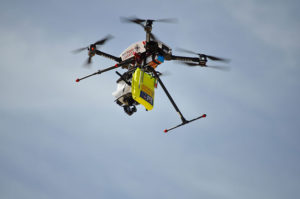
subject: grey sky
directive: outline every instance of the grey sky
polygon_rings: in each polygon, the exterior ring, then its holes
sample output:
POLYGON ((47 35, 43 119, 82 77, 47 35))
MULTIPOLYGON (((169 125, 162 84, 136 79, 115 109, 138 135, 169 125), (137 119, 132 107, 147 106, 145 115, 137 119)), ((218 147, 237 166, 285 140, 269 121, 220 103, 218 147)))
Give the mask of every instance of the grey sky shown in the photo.
POLYGON ((1 1, 0 12, 0 170, 0 198, 150 198, 273 198, 300 198, 299 122, 300 50, 299 1, 233 1, 199 1, 194 0, 180 1, 92 1, 1 1), (135 115, 129 117, 113 101, 112 93, 116 88, 115 82, 118 77, 112 71, 76 84, 75 79, 115 63, 102 57, 94 57, 92 69, 82 68, 87 54, 71 55, 71 50, 85 46, 109 34, 116 36, 101 49, 117 56, 131 44, 144 39, 144 30, 133 24, 122 24, 118 17, 135 15, 143 18, 178 18, 179 24, 154 24, 153 31, 159 38, 173 48, 173 54, 179 54, 175 49, 179 47, 209 54, 231 58, 231 72, 224 72, 211 69, 191 68, 171 62, 160 65, 158 71, 168 71, 172 74, 162 79, 187 119, 206 113, 208 117, 164 135, 163 130, 181 122, 160 87, 156 91, 155 107, 147 113, 141 106, 135 115))

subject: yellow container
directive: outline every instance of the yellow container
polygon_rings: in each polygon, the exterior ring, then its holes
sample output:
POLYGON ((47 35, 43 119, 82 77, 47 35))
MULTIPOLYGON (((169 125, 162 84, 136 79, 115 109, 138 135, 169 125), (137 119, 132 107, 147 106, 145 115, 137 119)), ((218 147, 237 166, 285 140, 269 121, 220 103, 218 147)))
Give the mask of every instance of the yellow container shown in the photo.
POLYGON ((149 74, 145 72, 139 68, 137 68, 133 75, 132 80, 132 98, 136 101, 144 106, 147 110, 151 110, 153 108, 154 102, 154 92, 156 81, 156 79, 149 74))

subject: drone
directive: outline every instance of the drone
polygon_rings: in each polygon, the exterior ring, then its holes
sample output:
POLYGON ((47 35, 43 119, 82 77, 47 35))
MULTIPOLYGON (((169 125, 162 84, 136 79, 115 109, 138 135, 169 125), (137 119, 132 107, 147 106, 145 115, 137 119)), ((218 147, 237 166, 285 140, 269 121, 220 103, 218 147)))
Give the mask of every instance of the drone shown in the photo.
POLYGON ((75 50, 72 52, 77 53, 86 50, 88 51, 88 58, 86 64, 88 65, 92 63, 92 56, 99 55, 117 62, 112 66, 95 72, 89 75, 76 79, 77 82, 95 75, 101 74, 105 72, 121 68, 127 70, 121 75, 117 70, 116 73, 119 77, 117 81, 117 90, 111 94, 116 98, 115 102, 124 109, 125 113, 131 115, 137 111, 136 105, 143 105, 147 111, 153 110, 155 91, 159 83, 181 120, 181 123, 171 128, 163 130, 165 133, 199 119, 207 117, 205 113, 189 121, 185 118, 162 81, 160 76, 164 74, 156 70, 158 66, 166 61, 176 61, 191 67, 209 67, 218 69, 222 69, 222 67, 212 66, 206 66, 208 60, 215 61, 227 62, 230 60, 214 56, 194 52, 189 50, 179 49, 180 51, 196 55, 198 57, 191 57, 172 55, 172 49, 164 43, 158 40, 156 36, 152 32, 152 27, 154 22, 174 23, 177 19, 159 19, 155 20, 151 19, 141 19, 134 17, 127 18, 125 17, 121 17, 122 22, 137 24, 143 28, 146 34, 146 40, 136 42, 123 51, 119 57, 107 53, 99 50, 99 46, 103 45, 112 38, 111 34, 102 39, 86 47, 75 50))

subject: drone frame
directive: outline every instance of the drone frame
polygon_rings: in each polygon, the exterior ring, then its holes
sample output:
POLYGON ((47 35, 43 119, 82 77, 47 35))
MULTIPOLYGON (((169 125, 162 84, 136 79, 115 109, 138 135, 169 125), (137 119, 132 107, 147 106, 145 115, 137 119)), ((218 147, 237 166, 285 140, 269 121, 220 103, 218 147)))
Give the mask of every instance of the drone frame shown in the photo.
MULTIPOLYGON (((149 72, 151 72, 158 81, 158 82, 167 96, 173 107, 178 114, 181 120, 181 123, 171 128, 163 130, 165 133, 199 119, 206 117, 206 114, 202 114, 202 115, 190 120, 185 119, 185 118, 175 102, 167 89, 161 79, 158 71, 151 67, 146 64, 146 60, 147 56, 152 55, 156 53, 161 53, 164 57, 164 52, 160 52, 159 49, 153 48, 153 44, 157 41, 151 39, 155 38, 152 33, 152 25, 155 20, 145 20, 135 19, 133 20, 127 20, 137 24, 141 25, 144 29, 146 33, 146 38, 145 47, 146 51, 138 55, 125 60, 123 60, 119 57, 114 56, 96 49, 94 49, 94 54, 108 58, 118 62, 116 65, 107 68, 86 76, 82 78, 77 79, 76 82, 78 82, 86 78, 106 72, 112 70, 116 69, 120 67, 125 67, 130 64, 136 64, 137 60, 137 57, 142 60, 138 67, 142 68, 149 72), (145 22, 145 25, 142 25, 142 21, 145 22)), ((178 56, 170 54, 168 60, 175 60, 180 61, 184 63, 202 66, 206 66, 207 58, 216 58, 212 56, 207 56, 203 54, 199 54, 198 53, 199 57, 194 57, 178 56)), ((117 72, 117 73, 122 80, 122 75, 117 72)))

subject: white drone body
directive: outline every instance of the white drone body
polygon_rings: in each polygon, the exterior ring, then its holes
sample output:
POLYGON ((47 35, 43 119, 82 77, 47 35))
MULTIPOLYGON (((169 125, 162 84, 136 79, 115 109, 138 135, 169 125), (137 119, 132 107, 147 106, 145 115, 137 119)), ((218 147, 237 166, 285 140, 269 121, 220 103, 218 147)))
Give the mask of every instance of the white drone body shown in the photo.
MULTIPOLYGON (((124 61, 133 58, 136 54, 141 53, 139 54, 146 52, 146 47, 145 49, 146 41, 140 41, 135 43, 134 43, 127 48, 121 53, 120 58, 124 61)), ((131 93, 131 86, 129 86, 126 82, 122 80, 118 80, 117 83, 117 90, 111 94, 116 98, 116 99, 124 105, 128 105, 126 101, 124 101, 124 97, 130 95, 131 93)), ((159 48, 160 49, 164 52, 165 56, 166 57, 171 57, 172 55, 172 50, 165 44, 163 42, 157 41, 157 44, 159 48), (168 56, 165 55, 170 55, 168 56)), ((153 59, 152 55, 146 58, 146 64, 152 63, 153 59)))
MULTIPOLYGON (((120 58, 124 61, 133 57, 135 53, 142 53, 146 52, 145 45, 146 45, 146 41, 140 41, 131 45, 121 53, 120 58)), ((172 49, 162 42, 160 41, 156 41, 157 43, 158 48, 163 52, 166 59, 167 60, 169 60, 172 55, 172 49)))

